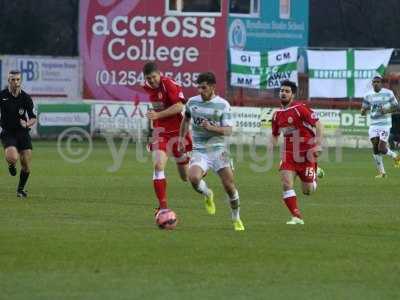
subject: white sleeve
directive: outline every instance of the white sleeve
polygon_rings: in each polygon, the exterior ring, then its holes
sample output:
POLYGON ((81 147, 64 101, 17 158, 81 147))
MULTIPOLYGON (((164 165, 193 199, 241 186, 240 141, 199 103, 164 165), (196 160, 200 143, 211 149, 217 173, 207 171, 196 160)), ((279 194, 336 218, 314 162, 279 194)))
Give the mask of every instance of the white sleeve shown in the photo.
POLYGON ((227 103, 222 114, 221 119, 221 125, 224 127, 231 127, 233 126, 233 122, 232 115, 231 106, 227 103))

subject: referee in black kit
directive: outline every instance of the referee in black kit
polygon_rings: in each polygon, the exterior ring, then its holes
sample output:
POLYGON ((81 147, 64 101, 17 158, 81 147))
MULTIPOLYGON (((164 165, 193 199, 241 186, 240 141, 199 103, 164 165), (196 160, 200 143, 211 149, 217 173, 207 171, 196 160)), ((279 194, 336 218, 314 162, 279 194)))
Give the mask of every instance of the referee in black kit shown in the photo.
POLYGON ((19 183, 17 189, 17 197, 27 198, 27 193, 24 189, 30 173, 30 166, 32 154, 32 144, 29 132, 31 127, 36 123, 36 116, 34 110, 33 102, 30 96, 21 89, 21 72, 13 70, 8 73, 8 87, 0 92, 0 112, 1 114, 0 125, 2 129, 1 135, 1 139, 5 152, 5 158, 8 164, 8 169, 11 176, 16 176, 17 172, 16 165, 19 157, 20 159, 21 167, 19 183))

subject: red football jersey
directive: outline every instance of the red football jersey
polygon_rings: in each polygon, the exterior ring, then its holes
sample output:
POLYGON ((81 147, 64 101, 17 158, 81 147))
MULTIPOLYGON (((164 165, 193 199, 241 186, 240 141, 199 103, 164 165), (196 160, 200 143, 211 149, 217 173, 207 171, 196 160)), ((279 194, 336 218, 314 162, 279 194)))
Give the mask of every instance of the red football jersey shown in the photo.
POLYGON ((285 146, 284 151, 293 153, 296 152, 304 153, 315 146, 315 133, 314 128, 318 119, 313 111, 305 104, 298 102, 293 102, 289 107, 280 109, 275 112, 272 119, 272 134, 277 137, 282 133, 285 140, 285 146))
MULTIPOLYGON (((149 94, 149 98, 155 111, 162 111, 175 104, 179 102, 186 102, 180 85, 171 79, 167 77, 161 76, 161 80, 159 88, 155 89, 151 88, 146 82, 143 87, 145 91, 149 94)), ((161 134, 164 133, 171 133, 179 131, 180 126, 182 119, 182 113, 177 114, 169 117, 158 119, 153 122, 153 127, 156 128, 164 129, 161 134)))

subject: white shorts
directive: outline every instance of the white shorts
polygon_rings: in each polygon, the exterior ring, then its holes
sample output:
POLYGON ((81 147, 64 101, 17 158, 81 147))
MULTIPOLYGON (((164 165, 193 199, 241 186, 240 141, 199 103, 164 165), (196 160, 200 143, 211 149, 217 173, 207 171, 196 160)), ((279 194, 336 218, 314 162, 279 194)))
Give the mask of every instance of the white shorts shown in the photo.
POLYGON ((388 142, 390 131, 390 127, 386 126, 372 125, 369 128, 369 137, 370 139, 378 137, 381 140, 385 142, 388 142))
POLYGON ((226 149, 221 149, 221 150, 205 152, 201 152, 193 150, 189 165, 189 169, 192 166, 199 166, 205 173, 211 168, 215 173, 222 169, 228 167, 232 168, 232 164, 229 153, 226 149))

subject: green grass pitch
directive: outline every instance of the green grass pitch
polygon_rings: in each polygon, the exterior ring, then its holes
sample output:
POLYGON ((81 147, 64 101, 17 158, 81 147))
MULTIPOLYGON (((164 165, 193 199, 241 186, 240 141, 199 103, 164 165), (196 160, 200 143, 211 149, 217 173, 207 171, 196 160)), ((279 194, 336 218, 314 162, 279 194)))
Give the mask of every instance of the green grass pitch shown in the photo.
POLYGON ((249 150, 244 152, 245 159, 236 163, 236 180, 241 197, 241 215, 246 227, 246 232, 234 232, 230 220, 230 213, 217 177, 211 174, 206 177, 210 187, 216 192, 217 216, 207 216, 200 197, 190 186, 179 181, 175 166, 170 162, 167 170, 169 201, 179 218, 179 223, 175 231, 160 231, 154 224, 153 209, 156 205, 151 182, 152 173, 150 160, 141 164, 135 160, 135 146, 131 145, 118 172, 107 172, 113 161, 105 142, 95 142, 94 149, 89 158, 81 164, 71 164, 63 161, 58 154, 55 142, 35 142, 32 174, 28 186, 30 198, 24 202, 15 197, 16 178, 11 178, 4 163, 0 170, 0 299, 236 299, 400 299, 400 199, 399 194, 400 170, 393 168, 391 159, 384 158, 389 176, 386 180, 374 180, 375 170, 370 150, 343 150, 343 162, 335 162, 335 152, 328 153, 330 162, 322 163, 326 173, 316 194, 307 198, 297 189, 306 225, 293 227, 285 225, 289 215, 281 200, 281 190, 276 168, 264 173, 254 173, 250 167, 249 150))

